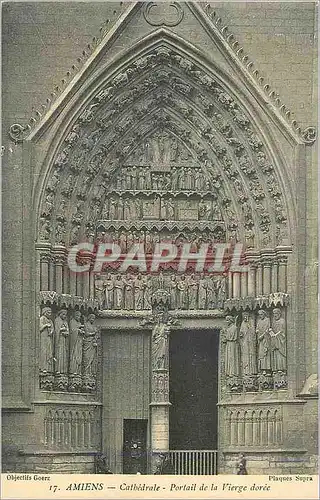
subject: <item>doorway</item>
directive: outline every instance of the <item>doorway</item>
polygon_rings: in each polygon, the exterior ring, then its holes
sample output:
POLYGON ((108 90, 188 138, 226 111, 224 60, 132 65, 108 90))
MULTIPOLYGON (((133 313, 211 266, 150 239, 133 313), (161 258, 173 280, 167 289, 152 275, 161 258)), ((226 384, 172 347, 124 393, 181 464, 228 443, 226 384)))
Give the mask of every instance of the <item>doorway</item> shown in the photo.
POLYGON ((123 424, 123 441, 124 445, 123 450, 123 473, 126 474, 147 474, 147 425, 148 421, 143 419, 124 419, 123 424))
POLYGON ((170 450, 217 450, 218 411, 217 407, 218 397, 219 330, 194 330, 192 331, 175 331, 171 333, 170 340, 170 401, 172 405, 170 409, 170 450))

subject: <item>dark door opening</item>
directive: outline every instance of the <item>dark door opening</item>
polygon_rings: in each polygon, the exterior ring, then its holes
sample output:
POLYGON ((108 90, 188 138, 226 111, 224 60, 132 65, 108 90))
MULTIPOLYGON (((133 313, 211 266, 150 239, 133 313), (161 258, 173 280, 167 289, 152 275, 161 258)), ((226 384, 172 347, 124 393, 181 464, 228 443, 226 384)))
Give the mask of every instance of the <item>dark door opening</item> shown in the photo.
POLYGON ((170 340, 170 401, 172 405, 170 409, 170 450, 217 450, 217 432, 218 370, 218 359, 219 337, 218 331, 197 330, 199 331, 175 331, 171 333, 170 340))
POLYGON ((147 420, 137 419, 124 419, 123 429, 124 435, 123 444, 124 442, 123 453, 123 473, 126 474, 138 474, 136 473, 147 474, 147 420))

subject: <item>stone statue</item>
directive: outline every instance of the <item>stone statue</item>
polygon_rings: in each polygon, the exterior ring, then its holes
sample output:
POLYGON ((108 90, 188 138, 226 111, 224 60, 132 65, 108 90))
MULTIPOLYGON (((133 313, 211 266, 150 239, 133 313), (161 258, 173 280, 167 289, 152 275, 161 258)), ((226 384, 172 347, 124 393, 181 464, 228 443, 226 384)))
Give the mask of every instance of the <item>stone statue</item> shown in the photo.
POLYGON ((174 203, 172 198, 170 198, 167 200, 166 211, 166 216, 167 220, 175 220, 175 208, 174 203))
POLYGON ((250 376, 257 373, 256 358, 256 335, 254 325, 250 316, 248 312, 244 312, 239 332, 241 355, 242 374, 246 376, 250 376))
POLYGON ((240 373, 239 345, 238 342, 238 335, 236 323, 236 318, 230 315, 226 317, 227 326, 224 331, 222 342, 225 343, 225 375, 231 377, 238 377, 240 373))
POLYGON ((54 329, 53 323, 51 318, 52 316, 52 312, 50 307, 46 307, 42 310, 42 314, 40 318, 40 328, 39 362, 39 367, 41 372, 46 373, 53 373, 54 367, 53 368, 54 348, 54 341, 53 337, 54 329))
POLYGON ((171 277, 169 284, 170 302, 171 309, 175 309, 177 304, 177 284, 176 275, 173 274, 171 277))
POLYGON ((142 310, 144 306, 143 302, 143 298, 145 286, 145 284, 142 278, 142 274, 141 276, 140 272, 134 282, 134 289, 135 309, 138 310, 142 310))
POLYGON ((189 282, 189 308, 193 310, 197 309, 198 295, 198 282, 195 277, 193 273, 190 277, 189 282))
POLYGON ((95 389, 97 370, 97 356, 98 328, 94 325, 95 319, 95 314, 89 314, 84 326, 83 347, 83 370, 84 384, 86 389, 95 389))
POLYGON ((178 281, 177 282, 177 308, 180 309, 188 309, 188 283, 187 283, 185 275, 182 275, 178 281))
POLYGON ((207 285, 206 278, 205 280, 203 273, 200 277, 199 283, 198 296, 198 305, 199 309, 203 310, 206 309, 207 301, 207 285))
POLYGON ((113 295, 114 289, 114 285, 112 277, 113 276, 109 273, 106 278, 106 280, 104 283, 105 300, 105 304, 104 305, 106 309, 113 309, 114 303, 114 299, 113 295))
POLYGON ((226 296, 226 281, 225 277, 222 277, 217 280, 216 285, 217 302, 217 306, 220 308, 223 308, 226 296))
POLYGON ((152 281, 150 276, 147 276, 145 280, 144 281, 144 309, 151 309, 151 305, 152 285, 152 281))
POLYGON ((54 324, 55 332, 55 344, 56 370, 57 374, 68 374, 68 347, 69 327, 67 319, 67 310, 62 308, 59 312, 54 324))
POLYGON ((123 308, 124 290, 124 284, 121 275, 117 275, 116 279, 114 282, 114 309, 118 310, 123 308))
POLYGON ((159 322, 155 326, 153 330, 152 339, 152 369, 169 369, 169 350, 168 346, 169 338, 169 328, 164 324, 159 322))
POLYGON ((111 198, 110 197, 109 206, 109 220, 112 220, 110 221, 117 219, 117 203, 115 199, 111 198))
POLYGON ((132 278, 129 274, 124 280, 124 295, 125 309, 128 310, 133 310, 134 308, 134 283, 132 278))
POLYGON ((270 339, 271 341, 270 332, 270 321, 265 310, 259 310, 256 328, 256 332, 258 341, 258 372, 271 371, 271 346, 270 339))
POLYGON ((281 311, 278 307, 273 310, 273 316, 272 327, 270 330, 271 341, 272 361, 272 371, 279 371, 286 372, 287 366, 286 336, 285 327, 285 320, 282 316, 281 311))
POLYGON ((46 196, 46 197, 43 208, 42 215, 45 216, 50 216, 52 212, 54 205, 54 194, 51 192, 49 192, 46 196))
POLYGON ((70 358, 69 375, 81 375, 82 365, 82 351, 83 331, 84 327, 81 323, 81 314, 80 310, 75 310, 74 315, 70 322, 70 358))
POLYGON ((124 220, 129 220, 131 219, 130 208, 130 203, 128 199, 125 199, 124 202, 124 220))
POLYGON ((215 289, 214 284, 210 276, 207 276, 206 282, 207 296, 207 308, 210 309, 214 309, 215 305, 215 289))

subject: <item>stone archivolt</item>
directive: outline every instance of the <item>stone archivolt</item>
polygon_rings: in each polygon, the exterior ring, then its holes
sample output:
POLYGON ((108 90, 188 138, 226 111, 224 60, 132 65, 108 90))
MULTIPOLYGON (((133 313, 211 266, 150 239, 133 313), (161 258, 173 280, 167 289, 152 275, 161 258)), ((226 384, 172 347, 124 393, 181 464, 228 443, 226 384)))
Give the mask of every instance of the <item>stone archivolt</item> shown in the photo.
POLYGON ((115 194, 125 202, 135 196, 140 200, 153 199, 160 193, 167 203, 171 197, 175 205, 171 215, 178 219, 177 199, 181 205, 190 200, 215 202, 225 224, 228 239, 238 241, 240 234, 245 234, 248 246, 271 247, 289 243, 288 219, 275 165, 270 158, 262 137, 255 130, 246 111, 217 78, 213 77, 203 70, 200 64, 164 43, 123 67, 91 100, 70 128, 54 160, 43 197, 40 212, 39 240, 66 246, 84 238, 94 238, 97 222, 104 219, 103 209, 115 194), (180 176, 178 186, 174 175, 178 170, 180 176), (144 185, 139 184, 143 172, 145 176, 144 185), (136 177, 128 175, 135 168, 136 177), (202 185, 196 186, 200 176, 202 185), (145 183, 151 176, 151 183, 145 183))

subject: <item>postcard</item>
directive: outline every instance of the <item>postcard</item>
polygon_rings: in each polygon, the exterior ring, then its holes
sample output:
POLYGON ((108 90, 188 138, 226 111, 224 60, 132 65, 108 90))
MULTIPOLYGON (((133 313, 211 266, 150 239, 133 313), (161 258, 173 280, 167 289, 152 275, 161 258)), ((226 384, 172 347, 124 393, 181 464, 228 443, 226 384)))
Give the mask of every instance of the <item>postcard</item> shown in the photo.
POLYGON ((200 2, 194 1, 126 2, 70 1, 8 1, 2 3, 2 101, 3 105, 2 166, 2 494, 4 498, 318 498, 318 440, 317 173, 317 2, 200 2))

